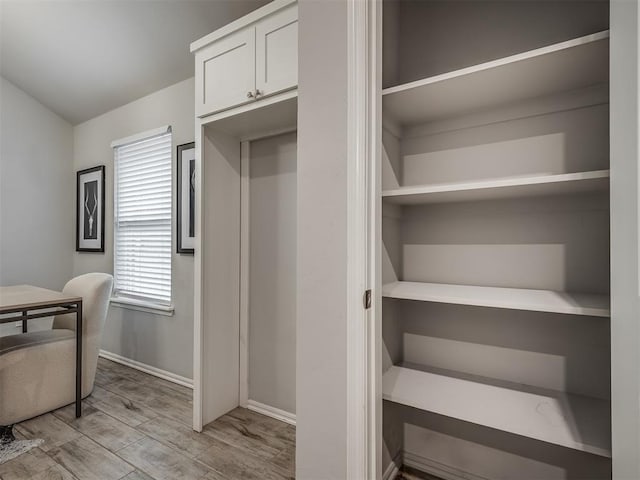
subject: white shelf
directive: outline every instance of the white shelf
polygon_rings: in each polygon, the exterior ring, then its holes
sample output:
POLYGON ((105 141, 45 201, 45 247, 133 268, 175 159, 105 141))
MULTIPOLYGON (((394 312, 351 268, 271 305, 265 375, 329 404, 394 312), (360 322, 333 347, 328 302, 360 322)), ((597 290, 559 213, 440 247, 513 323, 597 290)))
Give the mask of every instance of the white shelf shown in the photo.
POLYGON ((383 111, 386 119, 402 127, 416 125, 440 119, 450 118, 495 106, 571 90, 608 82, 608 67, 609 31, 594 34, 443 74, 383 90, 383 111))
POLYGON ((599 295, 580 294, 540 290, 459 285, 400 281, 383 285, 382 297, 433 302, 499 308, 603 317, 610 317, 609 300, 607 296, 599 295))
POLYGON ((571 194, 594 191, 605 190, 609 187, 609 170, 594 171, 563 174, 521 177, 445 184, 410 186, 396 189, 384 190, 381 195, 389 203, 404 205, 465 201, 541 196, 560 194, 571 194))
POLYGON ((561 392, 518 386, 498 386, 396 366, 392 366, 384 375, 382 388, 384 399, 423 410, 554 444, 607 457, 611 457, 609 420, 610 416, 610 403, 603 400, 561 392))

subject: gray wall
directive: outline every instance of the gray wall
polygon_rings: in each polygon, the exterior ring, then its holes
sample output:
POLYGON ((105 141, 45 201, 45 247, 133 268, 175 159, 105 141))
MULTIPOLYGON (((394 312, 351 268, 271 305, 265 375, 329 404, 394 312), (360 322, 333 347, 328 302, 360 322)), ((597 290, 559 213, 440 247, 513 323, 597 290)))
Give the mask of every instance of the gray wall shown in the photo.
POLYGON ((613 479, 630 480, 640 478, 640 370, 640 343, 639 220, 639 164, 640 154, 638 140, 640 121, 639 93, 640 83, 638 74, 640 13, 638 3, 626 0, 613 0, 611 4, 611 165, 613 170, 611 181, 611 248, 612 317, 611 321, 612 381, 613 479))
POLYGON ((296 362, 296 166, 297 145, 295 132, 252 142, 250 148, 250 236, 249 335, 249 399, 292 413, 296 412, 296 362))
MULTIPOLYGON (((99 271, 113 273, 113 151, 110 145, 112 141, 168 124, 172 126, 173 136, 173 162, 174 167, 176 146, 194 141, 194 78, 181 82, 76 126, 74 130, 74 171, 102 164, 106 165, 105 253, 74 253, 73 258, 73 274, 78 275, 86 272, 99 271)), ((193 256, 172 254, 172 295, 176 313, 172 316, 157 315, 114 306, 110 307, 103 334, 102 349, 188 378, 192 378, 193 360, 193 256)), ((173 220, 174 247, 175 243, 175 210, 173 220)), ((175 199, 175 181, 173 196, 175 199)))
POLYGON ((296 479, 346 479, 347 395, 346 355, 347 351, 347 300, 347 135, 347 2, 303 0, 299 4, 299 94, 298 117, 298 222, 297 397, 297 430, 296 479))
MULTIPOLYGON (((73 167, 73 130, 71 125, 11 83, 0 77, 0 285, 29 284, 60 290, 72 275, 72 253, 75 248, 75 177, 73 167)), ((17 328, 5 324, 0 333, 19 333, 17 328)), ((31 322, 34 327, 45 326, 46 320, 31 322)))

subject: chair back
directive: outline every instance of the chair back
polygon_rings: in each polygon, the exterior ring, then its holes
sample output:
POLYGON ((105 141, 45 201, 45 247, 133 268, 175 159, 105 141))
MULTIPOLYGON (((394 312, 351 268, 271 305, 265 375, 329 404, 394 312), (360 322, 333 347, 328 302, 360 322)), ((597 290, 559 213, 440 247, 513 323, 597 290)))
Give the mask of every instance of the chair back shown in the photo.
MULTIPOLYGON (((88 273, 76 277, 70 280, 63 289, 63 293, 82 297, 83 303, 83 395, 89 394, 93 390, 98 355, 101 343, 101 336, 107 313, 113 285, 113 278, 110 274, 102 273, 88 273)), ((63 329, 76 330, 76 318, 75 314, 56 315, 53 322, 53 329, 63 329)))

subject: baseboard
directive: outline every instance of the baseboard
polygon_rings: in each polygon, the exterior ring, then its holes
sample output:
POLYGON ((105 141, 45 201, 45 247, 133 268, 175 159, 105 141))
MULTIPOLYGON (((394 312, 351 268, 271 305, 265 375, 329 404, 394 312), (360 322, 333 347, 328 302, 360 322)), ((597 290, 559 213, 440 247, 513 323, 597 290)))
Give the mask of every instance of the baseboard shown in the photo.
POLYGON ((438 462, 409 452, 403 452, 403 461, 404 465, 434 476, 447 480, 487 480, 486 478, 438 462))
POLYGON ((122 356, 114 353, 103 350, 100 350, 99 356, 109 360, 146 373, 182 386, 193 389, 193 380, 143 363, 122 356))
POLYGON ((395 461, 392 460, 387 468, 383 473, 382 476, 382 480, 391 480, 395 479, 395 478, 399 472, 399 468, 395 461))
POLYGON ((276 419, 287 423, 296 426, 296 415, 292 413, 258 402, 252 400, 248 400, 246 408, 256 412, 276 419))

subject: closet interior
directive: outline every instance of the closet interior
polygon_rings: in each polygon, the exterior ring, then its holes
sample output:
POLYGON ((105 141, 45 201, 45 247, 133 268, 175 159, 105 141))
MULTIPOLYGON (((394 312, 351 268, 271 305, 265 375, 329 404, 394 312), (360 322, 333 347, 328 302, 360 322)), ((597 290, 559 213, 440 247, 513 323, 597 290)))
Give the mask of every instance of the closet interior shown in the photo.
POLYGON ((201 331, 197 334, 202 346, 202 360, 196 364, 201 369, 202 381, 197 390, 197 413, 202 413, 195 426, 205 425, 238 406, 245 407, 290 423, 295 423, 296 267, 296 193, 297 143, 295 122, 283 127, 284 133, 273 135, 268 131, 257 134, 256 138, 231 135, 221 130, 216 121, 202 127, 202 201, 203 237, 208 240, 202 244, 201 301, 203 309, 201 331))
POLYGON ((609 63, 608 2, 551 0, 437 1, 385 0, 383 5, 382 78, 381 240, 382 312, 383 478, 390 478, 404 465, 447 479, 603 479, 611 477, 609 273, 609 63))
POLYGON ((297 136, 296 131, 264 138, 251 142, 244 146, 249 152, 242 166, 247 204, 241 215, 245 220, 243 227, 244 237, 241 243, 247 247, 240 255, 248 259, 243 284, 248 292, 245 309, 248 326, 247 371, 247 391, 246 406, 260 410, 271 409, 271 413, 278 412, 279 419, 295 424, 296 400, 296 239, 296 213, 297 136))

